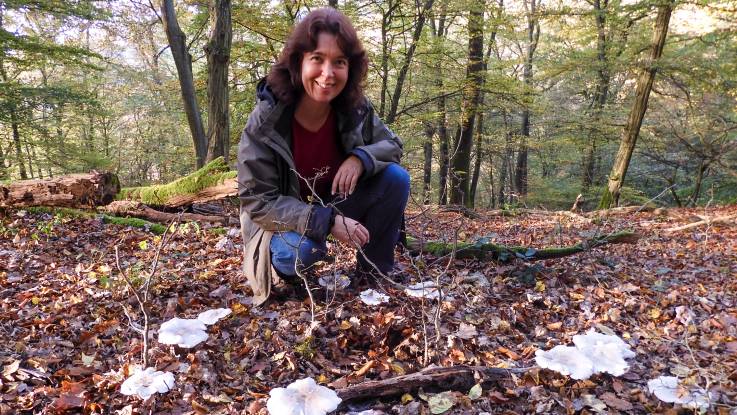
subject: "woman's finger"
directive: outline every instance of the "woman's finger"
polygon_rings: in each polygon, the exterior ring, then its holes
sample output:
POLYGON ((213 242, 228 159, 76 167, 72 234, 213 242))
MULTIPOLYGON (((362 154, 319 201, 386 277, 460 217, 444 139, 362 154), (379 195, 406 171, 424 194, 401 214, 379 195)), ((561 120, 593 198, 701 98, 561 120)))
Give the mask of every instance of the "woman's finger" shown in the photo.
POLYGON ((344 174, 341 179, 341 188, 340 190, 341 194, 346 195, 348 194, 348 192, 350 185, 350 172, 345 170, 344 174))
POLYGON ((333 180, 331 188, 331 193, 332 195, 336 194, 336 191, 338 187, 339 179, 340 181, 341 170, 339 169, 336 173, 336 174, 333 180))
POLYGON ((354 191, 357 184, 359 175, 355 170, 352 174, 350 178, 349 190, 349 194, 353 194, 354 191))

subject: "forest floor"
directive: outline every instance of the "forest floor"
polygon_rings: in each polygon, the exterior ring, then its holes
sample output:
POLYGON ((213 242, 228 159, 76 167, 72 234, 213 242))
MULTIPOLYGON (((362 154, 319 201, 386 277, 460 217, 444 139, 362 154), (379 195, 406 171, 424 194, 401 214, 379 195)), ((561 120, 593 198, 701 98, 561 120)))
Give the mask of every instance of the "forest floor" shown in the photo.
MULTIPOLYGON (((391 298, 388 303, 372 307, 358 300, 359 289, 351 286, 332 294, 316 289, 314 341, 303 338, 311 324, 310 299, 298 293, 252 308, 249 290, 241 273, 240 236, 181 225, 161 251, 152 288, 150 366, 175 373, 175 388, 144 401, 118 392, 127 373, 141 361, 142 337, 131 328, 123 308, 139 325, 143 319, 116 266, 115 246, 119 251, 120 265, 137 284, 141 282, 154 262, 161 239, 146 230, 103 224, 100 219, 62 218, 46 214, 8 210, 0 223, 0 413, 264 413, 269 390, 308 376, 334 388, 414 372, 432 364, 443 366, 462 364, 496 367, 531 367, 528 372, 486 385, 480 397, 469 398, 466 390, 455 391, 448 414, 511 413, 676 413, 684 408, 661 402, 647 391, 646 381, 662 375, 678 376, 684 384, 698 385, 711 393, 710 413, 737 414, 737 225, 710 225, 671 233, 665 229, 693 222, 697 214, 711 217, 737 214, 735 206, 670 210, 665 217, 643 211, 591 221, 552 213, 468 218, 453 212, 408 210, 408 233, 434 239, 489 240, 496 243, 539 247, 574 244, 593 235, 628 229, 643 236, 636 244, 607 245, 561 259, 530 263, 519 260, 507 264, 402 255, 398 264, 405 282, 439 277, 445 294, 438 314, 433 301, 410 297, 386 283, 375 284, 391 298), (581 382, 535 366, 534 351, 571 343, 572 336, 593 329, 614 331, 636 351, 628 372, 619 378, 601 373, 581 382), (204 309, 230 307, 234 313, 208 329, 208 341, 188 350, 161 345, 156 341, 157 326, 172 317, 193 318, 204 309)), ((430 414, 426 397, 439 391, 427 391, 407 396, 348 404, 338 413, 349 413, 430 414)), ((349 274, 355 260, 350 250, 333 246, 335 261, 318 268, 319 275, 349 274)))

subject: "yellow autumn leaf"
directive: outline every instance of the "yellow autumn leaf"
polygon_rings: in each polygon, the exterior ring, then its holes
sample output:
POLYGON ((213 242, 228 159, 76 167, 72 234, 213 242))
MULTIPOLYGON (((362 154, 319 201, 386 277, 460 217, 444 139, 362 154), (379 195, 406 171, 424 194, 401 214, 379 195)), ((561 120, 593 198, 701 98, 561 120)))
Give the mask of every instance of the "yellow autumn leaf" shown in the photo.
POLYGON ((235 303, 230 307, 234 315, 235 314, 241 314, 246 312, 246 307, 240 303, 235 303))
POLYGON ((41 301, 41 299, 39 297, 35 296, 31 298, 31 301, 33 305, 38 305, 41 301))
POLYGON ((390 368, 391 366, 392 371, 399 375, 404 375, 406 372, 404 368, 400 365, 397 363, 390 363, 390 368))
POLYGON ((574 300, 581 301, 585 299, 585 296, 581 294, 573 292, 571 292, 570 294, 569 292, 569 297, 574 300))
POLYGON ((409 402, 413 401, 415 399, 409 393, 405 393, 401 398, 401 402, 402 404, 406 404, 409 402))
POLYGON ((654 320, 659 318, 661 315, 661 310, 658 308, 654 308, 650 310, 650 318, 654 320))
POLYGON ((352 324, 347 320, 343 320, 340 325, 340 329, 343 330, 347 330, 351 328, 352 326, 352 324))
POLYGON ((546 286, 545 283, 541 281, 538 281, 536 282, 535 291, 539 292, 543 292, 546 290, 546 286))

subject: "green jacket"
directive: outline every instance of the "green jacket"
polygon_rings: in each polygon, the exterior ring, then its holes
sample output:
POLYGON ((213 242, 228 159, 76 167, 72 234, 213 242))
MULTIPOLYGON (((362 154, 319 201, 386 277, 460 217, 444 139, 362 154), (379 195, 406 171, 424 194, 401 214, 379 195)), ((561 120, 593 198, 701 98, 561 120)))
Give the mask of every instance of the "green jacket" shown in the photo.
MULTIPOLYGON (((278 102, 263 82, 259 86, 257 105, 250 115, 239 144, 237 165, 239 190, 241 227, 244 243, 244 255, 250 252, 251 258, 244 258, 244 270, 254 292, 256 304, 265 301, 270 291, 272 270, 270 266, 270 255, 266 255, 271 232, 294 231, 318 241, 324 240, 329 233, 333 216, 331 208, 305 202, 299 197, 299 179, 296 173, 291 148, 291 135, 294 107, 278 102), (265 272, 270 275, 251 275, 265 272), (270 233, 265 238, 264 231, 270 233)), ((354 154, 361 159, 364 169, 362 180, 381 171, 390 163, 398 163, 402 154, 402 142, 378 117, 369 102, 365 101, 364 105, 349 114, 336 109, 339 141, 345 154, 354 154)))

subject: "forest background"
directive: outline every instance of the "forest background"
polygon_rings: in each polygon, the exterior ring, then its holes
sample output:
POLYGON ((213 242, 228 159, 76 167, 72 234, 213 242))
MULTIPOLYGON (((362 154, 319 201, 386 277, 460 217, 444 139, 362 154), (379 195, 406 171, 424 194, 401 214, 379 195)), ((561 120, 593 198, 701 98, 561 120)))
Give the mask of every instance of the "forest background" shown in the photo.
POLYGON ((367 0, 325 1, 232 0, 28 1, 0 0, 0 181, 49 177, 94 169, 115 171, 125 187, 170 181, 189 173, 208 160, 223 155, 233 166, 240 133, 255 102, 255 87, 277 57, 293 24, 313 8, 333 5, 352 18, 371 58, 366 92, 383 120, 406 142, 403 163, 411 173, 416 202, 455 203, 484 208, 521 205, 567 209, 581 192, 588 208, 595 208, 606 186, 637 95, 638 76, 649 71, 656 74, 619 203, 642 203, 655 197, 659 203, 679 206, 737 202, 737 1, 500 0, 367 0), (666 11, 671 14, 662 57, 652 59, 657 21, 666 11))

